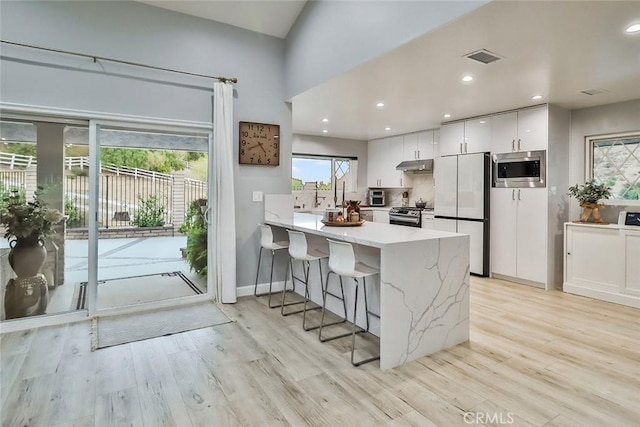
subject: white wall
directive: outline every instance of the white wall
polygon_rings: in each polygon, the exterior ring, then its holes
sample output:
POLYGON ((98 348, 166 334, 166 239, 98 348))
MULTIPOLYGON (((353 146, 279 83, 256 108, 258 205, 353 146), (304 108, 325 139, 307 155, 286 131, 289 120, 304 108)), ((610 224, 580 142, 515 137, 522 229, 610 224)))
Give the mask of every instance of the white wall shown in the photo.
MULTIPOLYGON (((640 99, 582 109, 572 110, 571 115, 571 123, 569 179, 571 185, 585 183, 585 138, 590 136, 633 131, 640 131, 640 99)), ((617 214, 623 208, 609 207, 602 212, 605 222, 617 222, 617 214)), ((581 210, 576 200, 572 199, 570 208, 569 220, 578 220, 581 210)))
POLYGON ((467 1, 308 1, 287 37, 287 96, 292 97, 412 40, 486 4, 487 0, 467 1))
MULTIPOLYGON (((238 256, 237 273, 238 286, 253 284, 257 258, 258 241, 257 224, 263 220, 263 203, 251 203, 252 190, 268 193, 290 193, 291 161, 291 110, 285 102, 284 40, 134 2, 77 2, 63 1, 25 2, 1 1, 0 35, 2 39, 52 48, 74 51, 198 73, 239 78, 235 86, 234 131, 236 142, 233 158, 237 158, 237 122, 241 120, 274 123, 281 125, 281 165, 277 167, 235 166, 237 252, 238 256)), ((183 120, 211 122, 211 80, 151 71, 106 63, 101 66, 86 59, 9 47, 3 44, 0 80, 0 102, 6 102, 183 120)))

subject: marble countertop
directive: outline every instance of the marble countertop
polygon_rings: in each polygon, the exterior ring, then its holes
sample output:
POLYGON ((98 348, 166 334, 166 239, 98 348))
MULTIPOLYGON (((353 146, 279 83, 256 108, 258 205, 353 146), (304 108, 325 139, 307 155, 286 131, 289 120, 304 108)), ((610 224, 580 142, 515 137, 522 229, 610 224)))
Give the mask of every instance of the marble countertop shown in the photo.
POLYGON ((362 226, 348 227, 327 226, 321 222, 323 216, 303 213, 294 213, 293 218, 278 218, 264 219, 267 224, 273 225, 344 241, 378 248, 382 248, 388 245, 410 242, 417 242, 459 236, 461 234, 419 228, 370 222, 365 222, 362 226))

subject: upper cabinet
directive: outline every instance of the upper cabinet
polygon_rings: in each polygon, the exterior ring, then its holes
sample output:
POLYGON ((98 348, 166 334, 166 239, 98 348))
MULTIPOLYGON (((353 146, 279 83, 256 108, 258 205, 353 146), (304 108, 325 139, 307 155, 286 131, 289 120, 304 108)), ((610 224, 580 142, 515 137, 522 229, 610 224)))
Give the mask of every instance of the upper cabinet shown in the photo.
POLYGON ((401 171, 396 170, 396 166, 403 160, 403 155, 404 145, 402 136, 392 137, 369 141, 368 146, 368 150, 367 181, 368 187, 389 188, 404 188, 411 187, 412 184, 410 176, 401 171))
POLYGON ((404 141, 403 144, 403 160, 414 160, 433 159, 434 157, 435 130, 428 130, 417 133, 407 134, 403 136, 404 141))
POLYGON ((489 152, 491 148, 491 117, 483 117, 479 118, 471 119, 464 122, 464 153, 474 153, 489 152))
POLYGON ((491 134, 491 153, 502 153, 522 151, 543 150, 548 149, 548 112, 547 107, 543 106, 524 110, 496 115, 492 117, 491 134))
POLYGON ((445 124, 440 128, 440 156, 471 153, 488 152, 491 148, 491 117, 482 117, 460 122, 445 124))
POLYGON ((455 122, 457 123, 443 124, 440 129, 440 156, 459 154, 463 153, 464 135, 464 122, 455 122))

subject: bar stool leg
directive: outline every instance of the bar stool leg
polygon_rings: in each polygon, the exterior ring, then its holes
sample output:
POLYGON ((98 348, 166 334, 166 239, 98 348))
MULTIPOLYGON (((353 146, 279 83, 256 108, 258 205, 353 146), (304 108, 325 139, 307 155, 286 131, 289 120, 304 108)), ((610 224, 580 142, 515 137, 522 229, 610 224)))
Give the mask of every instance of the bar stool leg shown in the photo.
MULTIPOLYGON (((352 332, 349 332, 330 337, 322 337, 322 329, 327 326, 337 325, 338 324, 345 323, 347 320, 347 315, 346 304, 342 279, 342 276, 338 275, 340 282, 342 297, 344 315, 343 319, 332 323, 324 324, 324 315, 326 304, 326 299, 327 293, 339 299, 336 295, 330 294, 328 290, 329 280, 329 275, 334 272, 330 271, 327 275, 326 284, 326 289, 323 300, 323 308, 322 306, 323 313, 321 319, 319 334, 319 339, 321 342, 325 342, 345 337, 352 335, 352 332)), ((361 329, 355 333, 363 333, 367 331, 361 329)))
MULTIPOLYGON (((305 299, 303 311, 303 329, 306 331, 318 329, 320 325, 309 327, 306 326, 306 320, 307 304, 310 299, 310 295, 309 291, 308 282, 309 278, 310 262, 307 261, 307 267, 305 281, 305 299)), ((322 282, 322 278, 321 259, 318 260, 321 289, 324 289, 324 286, 322 282)), ((320 309, 320 307, 315 307, 312 309, 320 309)))
MULTIPOLYGON (((295 292, 295 279, 305 284, 305 300, 285 303, 285 297, 287 280, 287 276, 285 276, 285 284, 283 288, 282 295, 281 315, 286 317, 293 314, 302 313, 306 313, 307 310, 318 310, 322 308, 320 306, 307 309, 306 306, 308 299, 308 285, 309 267, 309 263, 307 260, 307 267, 305 270, 305 261, 302 261, 304 277, 304 282, 302 279, 295 277, 293 267, 293 258, 289 257, 289 263, 293 288, 290 292, 295 292), (289 312, 285 312, 284 309, 285 307, 298 304, 305 304, 304 308, 302 309, 289 312)), ((304 318, 303 321, 304 324, 304 318)))
MULTIPOLYGON (((355 345, 356 326, 357 304, 357 299, 359 283, 354 277, 356 283, 355 298, 354 308, 353 325, 352 341, 351 362, 353 366, 359 366, 366 363, 380 359, 379 355, 356 362, 354 361, 355 345)), ((366 295, 366 280, 363 276, 363 286, 365 297, 366 323, 367 327, 366 331, 370 330, 369 329, 369 314, 366 295)))
POLYGON ((263 248, 261 245, 259 252, 258 264, 257 267, 256 276, 254 288, 254 296, 261 296, 265 294, 258 295, 257 290, 258 281, 259 277, 259 273, 260 269, 261 259, 263 248))

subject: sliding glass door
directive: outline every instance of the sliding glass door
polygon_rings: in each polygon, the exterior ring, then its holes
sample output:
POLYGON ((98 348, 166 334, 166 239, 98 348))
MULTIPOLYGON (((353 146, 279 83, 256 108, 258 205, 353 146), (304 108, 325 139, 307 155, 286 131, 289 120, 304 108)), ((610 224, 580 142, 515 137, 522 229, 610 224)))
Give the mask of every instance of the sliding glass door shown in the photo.
POLYGON ((108 122, 92 122, 90 128, 90 183, 93 203, 88 209, 96 215, 89 217, 89 230, 90 278, 86 292, 89 312, 102 313, 135 311, 145 308, 173 305, 211 298, 214 287, 209 285, 208 253, 211 231, 207 221, 209 198, 209 132, 165 126, 108 122))

